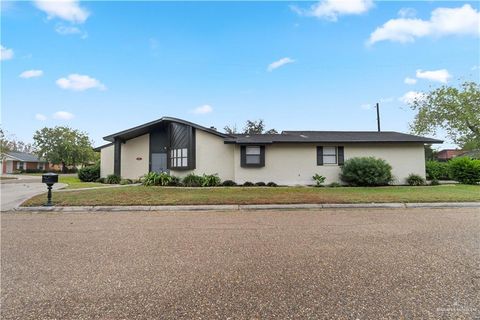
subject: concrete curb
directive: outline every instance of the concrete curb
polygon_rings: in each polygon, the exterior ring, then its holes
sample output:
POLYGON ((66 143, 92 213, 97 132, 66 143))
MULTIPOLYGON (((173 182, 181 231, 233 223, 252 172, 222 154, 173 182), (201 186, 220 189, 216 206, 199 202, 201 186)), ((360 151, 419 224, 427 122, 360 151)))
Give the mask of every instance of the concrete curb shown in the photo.
POLYGON ((17 207, 12 211, 27 212, 90 212, 105 211, 109 212, 124 211, 208 211, 231 210, 235 211, 262 210, 301 210, 318 209, 341 208, 480 208, 480 202, 450 202, 448 203, 362 203, 340 204, 271 204, 249 205, 181 205, 177 206, 173 205, 157 206, 88 206, 54 207, 17 207))

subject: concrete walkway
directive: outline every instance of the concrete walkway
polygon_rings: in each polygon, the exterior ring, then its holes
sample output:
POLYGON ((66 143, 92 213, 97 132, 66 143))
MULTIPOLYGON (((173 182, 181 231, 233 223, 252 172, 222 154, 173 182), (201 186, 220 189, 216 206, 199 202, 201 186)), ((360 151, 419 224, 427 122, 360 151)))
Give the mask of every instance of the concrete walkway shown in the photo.
POLYGON ((18 211, 27 211, 31 212, 40 211, 71 212, 114 211, 211 211, 228 210, 232 211, 253 210, 298 210, 321 209, 344 208, 381 208, 390 209, 421 208, 480 208, 480 202, 443 202, 441 203, 362 203, 340 204, 274 204, 252 205, 175 205, 153 206, 73 206, 33 207, 18 207, 13 210, 18 211))
MULTIPOLYGON (((26 200, 38 194, 46 192, 47 188, 45 184, 41 183, 41 176, 8 175, 18 179, 1 180, 0 187, 1 211, 13 210, 26 200)), ((62 188, 67 185, 59 183, 54 185, 54 190, 62 188)))

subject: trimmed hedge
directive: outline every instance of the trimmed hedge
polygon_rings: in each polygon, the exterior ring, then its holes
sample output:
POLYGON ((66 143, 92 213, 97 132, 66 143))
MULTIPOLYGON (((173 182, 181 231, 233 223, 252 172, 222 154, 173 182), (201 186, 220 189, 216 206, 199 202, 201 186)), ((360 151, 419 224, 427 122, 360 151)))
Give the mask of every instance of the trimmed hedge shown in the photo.
POLYGON ((84 167, 78 170, 78 177, 81 181, 86 182, 93 182, 98 181, 96 180, 100 178, 100 166, 98 165, 93 165, 95 166, 90 166, 84 167))
POLYGON ((449 162, 430 161, 426 161, 426 176, 428 180, 449 180, 451 179, 449 169, 449 162))
POLYGON ((468 157, 458 157, 449 161, 449 171, 452 178, 457 181, 464 184, 476 184, 480 182, 480 160, 472 159, 468 157))
POLYGON ((346 160, 342 168, 341 179, 348 184, 354 186, 382 186, 387 185, 393 181, 393 176, 391 172, 392 168, 385 160, 372 157, 356 157, 346 160))

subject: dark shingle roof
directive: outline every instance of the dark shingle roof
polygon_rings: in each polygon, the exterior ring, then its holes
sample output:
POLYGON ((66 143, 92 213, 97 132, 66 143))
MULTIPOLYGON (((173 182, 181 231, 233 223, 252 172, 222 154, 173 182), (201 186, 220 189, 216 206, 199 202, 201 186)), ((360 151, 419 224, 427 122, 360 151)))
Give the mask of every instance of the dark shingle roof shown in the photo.
POLYGON ((246 144, 296 143, 377 143, 381 142, 388 143, 407 142, 430 143, 442 143, 443 141, 435 139, 396 132, 385 131, 381 132, 373 131, 284 131, 280 134, 257 134, 253 135, 239 134, 232 135, 232 138, 226 139, 225 143, 246 144))
POLYGON ((13 152, 6 152, 5 154, 17 159, 20 161, 29 162, 44 162, 44 160, 38 158, 36 155, 28 153, 22 152, 15 152, 11 151, 13 152))

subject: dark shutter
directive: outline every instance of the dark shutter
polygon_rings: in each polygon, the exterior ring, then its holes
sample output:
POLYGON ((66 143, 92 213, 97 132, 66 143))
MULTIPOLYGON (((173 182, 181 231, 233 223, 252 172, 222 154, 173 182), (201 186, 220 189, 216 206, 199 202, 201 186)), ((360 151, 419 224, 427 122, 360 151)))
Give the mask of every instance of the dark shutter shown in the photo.
POLYGON ((246 165, 246 146, 242 146, 240 147, 241 149, 241 167, 245 167, 246 165))
POLYGON ((260 146, 260 162, 259 166, 262 167, 266 166, 265 165, 265 146, 260 146))
POLYGON ((321 146, 317 146, 317 165, 323 165, 323 147, 321 146))
POLYGON ((338 160, 338 165, 343 165, 344 163, 344 148, 343 146, 339 146, 338 148, 337 146, 338 160))

